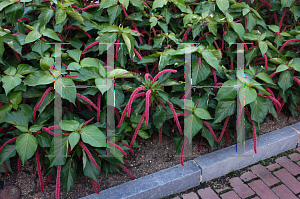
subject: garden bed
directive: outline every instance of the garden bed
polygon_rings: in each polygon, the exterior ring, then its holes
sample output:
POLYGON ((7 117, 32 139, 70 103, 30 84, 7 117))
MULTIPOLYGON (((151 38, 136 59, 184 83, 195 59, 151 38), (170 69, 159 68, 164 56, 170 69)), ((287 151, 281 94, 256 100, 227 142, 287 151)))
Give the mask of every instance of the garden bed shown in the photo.
MULTIPOLYGON (((134 177, 139 178, 161 170, 167 168, 180 164, 180 158, 175 156, 176 147, 175 147, 173 139, 164 135, 161 143, 159 143, 158 138, 152 140, 150 139, 139 141, 141 148, 135 150, 135 156, 129 158, 128 164, 133 165, 128 169, 134 177)), ((55 198, 55 179, 53 175, 51 183, 46 186, 44 193, 38 192, 36 194, 35 190, 39 190, 39 179, 32 159, 25 163, 25 167, 22 166, 22 172, 17 172, 17 159, 15 158, 12 162, 12 167, 13 173, 11 173, 7 176, 2 174, 2 180, 4 180, 6 185, 15 185, 21 188, 22 198, 55 198)), ((94 193, 92 181, 88 178, 84 176, 78 178, 75 186, 66 195, 64 188, 61 186, 62 191, 60 193, 60 198, 79 198, 94 193)), ((271 116, 267 116, 264 122, 261 126, 261 130, 260 134, 264 134, 290 125, 300 121, 298 117, 294 116, 289 117, 283 113, 279 115, 280 120, 274 124, 274 120, 271 116)), ((132 180, 127 174, 110 174, 106 175, 104 171, 101 171, 99 179, 100 189, 103 190, 123 183, 132 180)), ((199 137, 193 141, 193 154, 196 157, 184 158, 184 161, 190 160, 194 158, 217 150, 210 147, 208 143, 204 142, 200 153, 197 152, 200 141, 199 137)), ((231 139, 230 144, 231 145, 236 143, 236 139, 231 139)), ((225 148, 227 144, 223 144, 220 148, 225 148)))

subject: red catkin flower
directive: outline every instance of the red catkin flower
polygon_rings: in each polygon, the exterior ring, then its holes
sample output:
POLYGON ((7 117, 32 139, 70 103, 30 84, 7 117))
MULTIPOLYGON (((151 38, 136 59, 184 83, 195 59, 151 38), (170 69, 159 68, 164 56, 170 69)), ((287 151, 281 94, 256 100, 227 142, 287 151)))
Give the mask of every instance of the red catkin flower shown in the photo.
POLYGON ((201 137, 200 145, 199 146, 198 151, 200 154, 201 150, 203 141, 203 137, 201 137))
POLYGON ((271 96, 264 95, 257 93, 257 95, 263 97, 271 99, 271 100, 277 104, 277 106, 281 107, 281 105, 279 101, 275 98, 271 96))
POLYGON ((265 67, 267 71, 268 62, 266 54, 264 54, 265 63, 265 67))
POLYGON ((116 45, 116 60, 118 60, 118 58, 119 46, 120 40, 117 40, 116 45))
POLYGON ((279 26, 279 30, 281 30, 283 20, 285 15, 289 8, 287 7, 285 7, 285 9, 281 18, 279 26))
POLYGON ((43 179, 41 171, 40 161, 38 151, 38 147, 37 150, 35 152, 36 159, 37 165, 38 174, 40 183, 41 191, 43 194, 44 190, 43 179))
POLYGON ((164 70, 158 73, 154 78, 152 82, 153 85, 153 82, 157 81, 159 77, 165 73, 170 72, 175 73, 178 71, 176 70, 171 69, 168 69, 164 70))
POLYGON ((130 18, 127 13, 124 5, 122 3, 121 5, 123 9, 123 11, 126 17, 129 18, 130 18))
POLYGON ((83 124, 81 128, 85 127, 88 123, 92 121, 94 118, 91 118, 91 119, 87 121, 83 124))
POLYGON ((140 58, 138 59, 143 59, 143 58, 135 48, 134 49, 135 54, 140 58))
POLYGON ((97 111, 97 122, 101 121, 100 120, 100 115, 101 107, 100 109, 101 101, 101 97, 102 93, 100 92, 98 93, 97 106, 98 110, 97 111))
POLYGON ((149 7, 149 5, 148 5, 143 1, 141 2, 147 7, 149 7))
POLYGON ((2 145, 0 149, 0 154, 2 150, 6 144, 13 142, 17 140, 17 137, 13 138, 7 141, 2 145))
POLYGON ((93 188, 95 192, 95 193, 99 194, 99 191, 97 189, 97 182, 93 180, 92 179, 93 183, 93 188))
POLYGON ((33 124, 35 121, 36 111, 38 110, 45 98, 50 91, 54 90, 54 88, 53 87, 49 87, 45 92, 42 97, 38 104, 34 107, 33 114, 33 124))
POLYGON ((230 116, 227 116, 226 120, 225 118, 225 123, 224 123, 220 137, 218 139, 218 144, 220 142, 224 134, 228 123, 230 118, 230 116))
POLYGON ((163 141, 162 140, 162 132, 163 126, 161 126, 159 133, 159 142, 163 141))
POLYGON ((168 102, 167 102, 172 111, 173 115, 175 119, 175 121, 179 130, 180 134, 183 135, 183 133, 178 119, 177 115, 173 106, 173 105, 168 102))
POLYGON ((127 117, 130 117, 131 107, 132 103, 134 99, 134 97, 138 92, 146 89, 147 88, 143 86, 141 87, 137 87, 139 88, 135 89, 130 98, 128 103, 128 107, 127 112, 128 110, 127 117))
POLYGON ((296 41, 300 42, 300 39, 291 39, 289 40, 283 44, 284 45, 280 48, 279 52, 281 52, 287 44, 291 42, 296 41))
POLYGON ((116 164, 122 168, 124 171, 125 169, 125 172, 131 177, 129 178, 135 179, 134 175, 133 177, 132 175, 126 167, 117 163, 116 164))
POLYGON ((88 37, 90 40, 92 38, 90 34, 87 32, 77 27, 73 26, 70 26, 66 28, 67 30, 70 29, 79 30, 85 33, 88 37))
POLYGON ((186 136, 184 139, 184 140, 181 151, 180 157, 180 161, 183 166, 184 166, 183 157, 185 146, 188 140, 186 136))
POLYGON ((129 148, 131 152, 132 156, 134 156, 134 153, 132 149, 128 144, 121 142, 116 142, 116 144, 120 145, 120 144, 125 146, 129 148))
POLYGON ((145 74, 145 79, 149 80, 149 79, 153 80, 153 77, 148 73, 145 74))
POLYGON ((96 105, 90 100, 86 97, 78 93, 76 93, 76 96, 81 98, 87 102, 95 109, 98 111, 100 111, 96 105))
POLYGON ((96 167, 97 169, 101 169, 100 168, 93 157, 88 149, 82 141, 79 141, 78 143, 85 151, 93 163, 96 167))
POLYGON ((281 34, 279 32, 275 32, 275 37, 277 34, 282 38, 281 34))
POLYGON ((156 100, 161 104, 161 107, 162 105, 165 109, 165 104, 159 99, 156 100))
POLYGON ((209 129, 213 136, 216 141, 218 142, 218 139, 217 139, 215 134, 212 128, 208 123, 203 120, 202 119, 202 123, 209 129))
POLYGON ((198 65, 199 63, 199 67, 201 67, 201 58, 199 58, 198 65))
POLYGON ((188 28, 184 34, 182 41, 185 42, 183 41, 187 41, 188 32, 193 28, 191 27, 189 28, 188 28))
POLYGON ((146 93, 146 109, 145 110, 146 114, 146 118, 145 125, 148 125, 149 117, 149 111, 150 101, 151 93, 151 89, 149 89, 146 93))
POLYGON ((8 175, 8 170, 6 165, 4 161, 3 164, 5 170, 5 174, 8 175))
POLYGON ((62 165, 58 165, 57 171, 56 186, 56 199, 59 199, 60 186, 60 182, 61 168, 62 165))
POLYGON ((18 54, 14 49, 13 52, 17 58, 20 63, 21 61, 21 60, 18 54))
POLYGON ((85 52, 92 47, 98 44, 99 44, 100 41, 95 41, 97 42, 94 42, 85 48, 82 52, 83 54, 85 52))
POLYGON ((21 172, 21 159, 19 155, 18 160, 18 171, 21 172))
POLYGON ((142 116, 136 129, 134 135, 130 144, 130 147, 132 147, 136 138, 140 128, 144 120, 145 115, 145 111, 142 116))
POLYGON ((126 157, 128 155, 121 147, 114 143, 109 141, 107 141, 108 144, 116 148, 121 151, 124 156, 126 157))

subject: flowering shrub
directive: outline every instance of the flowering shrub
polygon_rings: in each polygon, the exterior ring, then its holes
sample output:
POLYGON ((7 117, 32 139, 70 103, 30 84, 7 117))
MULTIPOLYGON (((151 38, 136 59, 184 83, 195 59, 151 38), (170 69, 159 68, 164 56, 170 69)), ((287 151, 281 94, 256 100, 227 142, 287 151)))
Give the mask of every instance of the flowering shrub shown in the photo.
MULTIPOLYGON (((147 139, 157 132, 161 141, 162 133, 172 137, 175 127, 182 136, 174 137, 175 144, 182 157, 186 143, 196 136, 201 136, 200 150, 204 137, 212 148, 227 143, 235 133, 237 89, 227 85, 236 85, 237 46, 233 43, 244 43, 245 59, 245 70, 244 91, 239 93, 244 96, 246 137, 252 132, 256 154, 256 137, 267 114, 271 114, 276 119, 285 105, 292 115, 299 115, 300 58, 299 54, 300 30, 300 11, 299 0, 276 0, 272 1, 256 0, 218 0, 214 1, 182 0, 156 0, 152 1, 130 0, 103 0, 97 3, 69 0, 63 1, 14 0, 0 2, 0 125, 0 172, 11 173, 10 158, 18 156, 18 170, 29 159, 35 157, 42 193, 44 185, 43 169, 47 184, 56 175, 56 198, 59 196, 60 176, 67 192, 73 187, 79 172, 92 179, 95 192, 99 193, 98 177, 101 169, 107 172, 126 172, 133 178, 126 168, 126 157, 130 151, 133 156, 133 148, 138 146, 137 139, 147 139), (107 138, 105 134, 106 128, 107 88, 100 87, 105 83, 115 86, 115 106, 116 128, 113 137, 107 138), (184 87, 184 75, 185 53, 192 53, 191 73, 193 85, 213 85, 222 87, 197 89, 184 87), (58 125, 54 125, 54 101, 55 91, 62 96, 62 119, 58 125), (50 43, 70 43, 70 45, 62 44, 62 72, 55 70, 55 48, 50 43), (108 65, 106 45, 102 43, 115 43, 114 72, 108 65), (191 107, 184 107, 184 96, 185 89, 193 94, 191 107), (61 73, 63 86, 59 93, 55 88, 54 81, 61 73), (187 123, 186 131, 183 131, 184 108, 192 112, 186 119, 187 123), (95 88, 78 89, 75 85, 98 85, 95 88), (105 152, 110 149, 116 149, 112 157, 107 157, 105 152), (194 43, 189 52, 182 43, 194 43), (55 129, 61 130, 63 135, 54 133, 55 129)), ((236 120, 241 121, 240 113, 236 120)))

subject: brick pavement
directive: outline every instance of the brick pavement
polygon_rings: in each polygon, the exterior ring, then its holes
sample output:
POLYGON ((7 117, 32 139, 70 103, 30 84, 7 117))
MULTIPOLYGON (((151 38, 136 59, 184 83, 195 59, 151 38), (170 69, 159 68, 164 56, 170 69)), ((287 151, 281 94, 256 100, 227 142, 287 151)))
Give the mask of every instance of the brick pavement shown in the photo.
POLYGON ((236 177, 232 177, 228 179, 229 185, 219 189, 215 189, 212 187, 208 187, 200 189, 194 188, 183 193, 179 193, 172 199, 238 199, 243 198, 250 199, 295 199, 300 198, 300 146, 291 154, 275 158, 275 163, 265 166, 259 163, 249 167, 248 171, 236 177))

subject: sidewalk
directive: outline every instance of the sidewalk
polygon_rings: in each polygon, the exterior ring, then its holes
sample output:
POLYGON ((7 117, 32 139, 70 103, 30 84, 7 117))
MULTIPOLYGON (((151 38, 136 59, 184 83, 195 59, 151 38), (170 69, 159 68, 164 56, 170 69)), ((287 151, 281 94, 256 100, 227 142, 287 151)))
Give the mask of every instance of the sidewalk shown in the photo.
POLYGON ((232 172, 235 177, 227 177, 233 174, 231 174, 203 183, 197 187, 173 195, 165 198, 182 199, 220 199, 218 198, 227 199, 238 199, 242 198, 248 199, 252 198, 253 199, 295 199, 300 198, 300 147, 295 150, 291 150, 284 153, 280 154, 274 158, 270 158, 238 171, 232 172))

